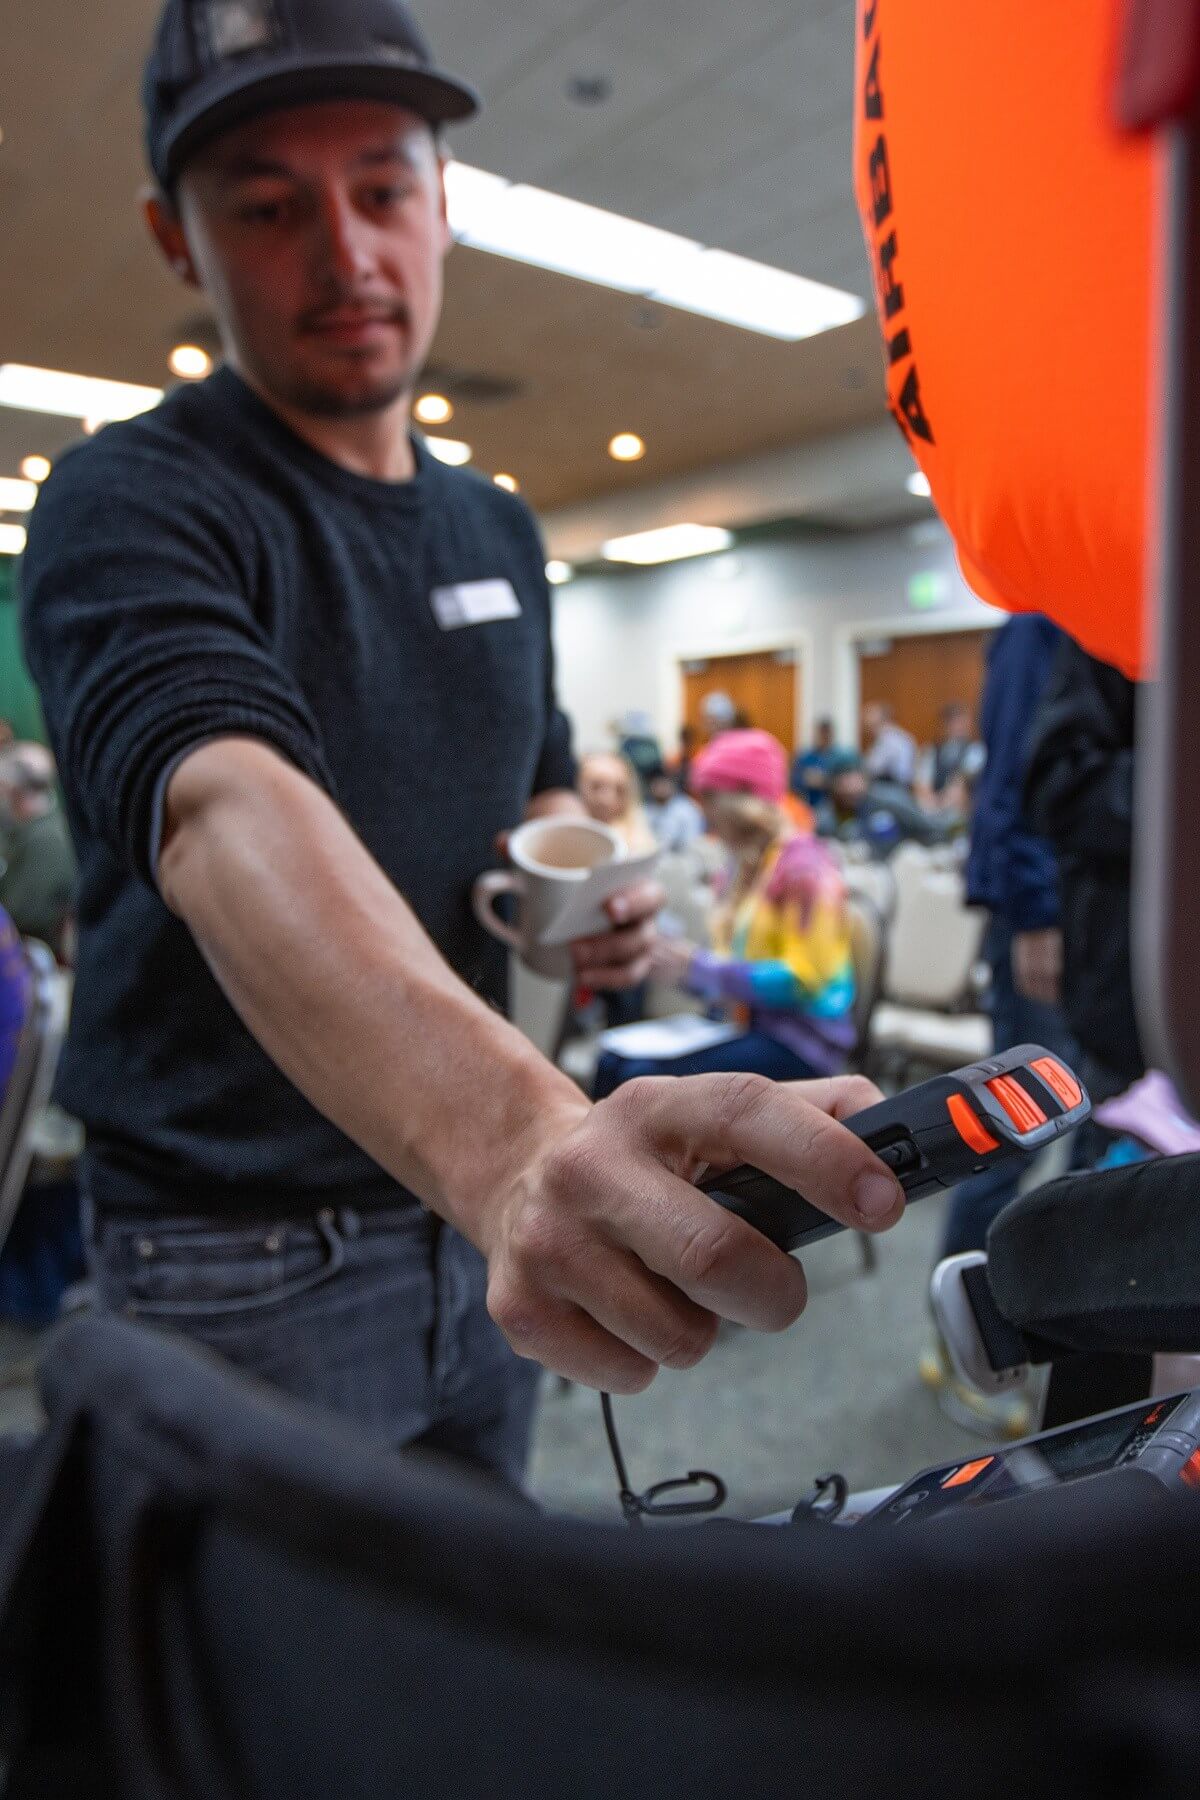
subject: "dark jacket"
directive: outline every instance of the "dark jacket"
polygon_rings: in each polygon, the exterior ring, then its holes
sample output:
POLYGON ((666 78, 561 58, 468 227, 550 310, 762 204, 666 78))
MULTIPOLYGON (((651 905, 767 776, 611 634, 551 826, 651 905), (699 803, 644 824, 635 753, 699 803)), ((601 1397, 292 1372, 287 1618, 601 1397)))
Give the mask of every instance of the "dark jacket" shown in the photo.
POLYGON ((1005 918, 1017 932, 1055 927, 1060 923, 1058 866, 1051 844, 1034 833, 1025 815, 1023 790, 1031 731, 1040 701, 1047 688, 1062 635, 1047 619, 1024 615, 1010 620, 991 640, 981 711, 981 729, 988 759, 976 787, 967 875, 968 901, 1005 918))
POLYGON ((1085 654, 1073 641, 1064 639, 1035 729, 1026 792, 1027 811, 1032 823, 1052 841, 1060 862, 1065 959, 1064 1004, 1069 1023, 1081 1046, 1111 1073, 1129 1082, 1141 1077, 1145 1066, 1133 1001, 1131 965, 1131 892, 1136 688, 1123 674, 1085 654))

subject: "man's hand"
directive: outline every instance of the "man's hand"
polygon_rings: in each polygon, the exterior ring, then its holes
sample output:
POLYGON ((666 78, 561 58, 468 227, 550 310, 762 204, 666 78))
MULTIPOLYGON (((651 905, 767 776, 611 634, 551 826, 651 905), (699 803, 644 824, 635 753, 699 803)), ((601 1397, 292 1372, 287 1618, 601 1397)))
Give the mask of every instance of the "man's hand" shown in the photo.
POLYGON ((1017 992, 1027 999, 1047 1005, 1058 1005, 1061 999, 1063 967, 1063 937, 1058 927, 1017 933, 1012 943, 1012 973, 1017 992))
POLYGON ((570 946, 577 979, 583 985, 597 992, 621 991, 637 987, 650 976, 652 965, 652 955, 657 936, 655 921, 666 901, 665 891, 655 881, 647 880, 619 892, 606 903, 605 909, 613 921, 613 930, 598 936, 579 940, 570 946))
POLYGON ((861 1078, 779 1085, 751 1075, 636 1080, 596 1107, 561 1108, 515 1145, 511 1172, 492 1183, 472 1234, 489 1262, 489 1311, 516 1351, 571 1379, 625 1394, 647 1388, 660 1367, 689 1369, 712 1349, 720 1317, 767 1331, 784 1331, 807 1304, 802 1267, 743 1221, 726 1212, 693 1185, 710 1167, 723 1170, 744 1161, 776 1177, 851 1228, 881 1232, 903 1215, 903 1193, 892 1175, 855 1136, 836 1123, 879 1101, 878 1089, 861 1078))

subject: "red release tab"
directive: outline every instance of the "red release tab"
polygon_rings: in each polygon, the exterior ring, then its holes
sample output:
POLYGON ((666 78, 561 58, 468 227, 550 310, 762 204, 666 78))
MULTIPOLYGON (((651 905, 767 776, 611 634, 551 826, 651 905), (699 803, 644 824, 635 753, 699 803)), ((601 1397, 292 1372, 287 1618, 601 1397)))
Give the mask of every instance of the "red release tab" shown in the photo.
POLYGON ((1068 1111, 1080 1105, 1083 1099, 1083 1092, 1078 1083, 1066 1068, 1054 1059, 1047 1057, 1033 1062, 1030 1066, 1032 1070, 1050 1089, 1068 1111))
POLYGON ((1047 1122, 1047 1115, 1018 1082, 1011 1076, 1001 1076, 987 1083, 988 1090, 992 1093, 1019 1131, 1024 1134, 1047 1122))
POLYGON ((1196 1451, 1180 1471, 1180 1479, 1191 1488, 1200 1488, 1200 1451, 1196 1451))
POLYGON ((947 1106, 951 1120, 963 1141, 977 1154, 985 1155, 999 1148, 999 1142, 987 1129, 964 1096, 956 1094, 948 1097, 947 1106))
POLYGON ((964 1464, 942 1482, 941 1486, 944 1491, 968 1485, 976 1480, 995 1460, 993 1455, 964 1464))

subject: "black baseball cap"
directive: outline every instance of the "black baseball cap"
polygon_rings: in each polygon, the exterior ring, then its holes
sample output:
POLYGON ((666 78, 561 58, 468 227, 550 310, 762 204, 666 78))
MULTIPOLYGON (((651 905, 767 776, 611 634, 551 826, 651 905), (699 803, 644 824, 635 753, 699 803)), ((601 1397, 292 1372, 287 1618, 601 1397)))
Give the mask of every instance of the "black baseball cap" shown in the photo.
POLYGON ((336 98, 367 98, 395 102, 436 126, 469 118, 479 110, 480 98, 468 84, 437 69, 429 46, 402 0, 167 0, 143 79, 147 153, 151 169, 165 191, 170 191, 187 160, 201 145, 250 118, 271 109, 336 98))

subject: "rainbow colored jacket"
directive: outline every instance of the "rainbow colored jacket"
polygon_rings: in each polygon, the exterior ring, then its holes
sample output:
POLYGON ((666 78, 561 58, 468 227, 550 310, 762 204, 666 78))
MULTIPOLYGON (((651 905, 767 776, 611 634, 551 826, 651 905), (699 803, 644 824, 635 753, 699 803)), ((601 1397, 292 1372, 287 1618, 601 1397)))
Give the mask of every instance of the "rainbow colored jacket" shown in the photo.
POLYGON ((855 988, 845 888, 838 866, 825 846, 813 836, 799 835, 784 839, 768 853, 752 889, 719 911, 713 929, 713 951, 697 951, 689 968, 687 987, 699 997, 748 1007, 751 1028, 776 1038, 822 1074, 842 1067, 855 1039, 852 1015, 855 988))

